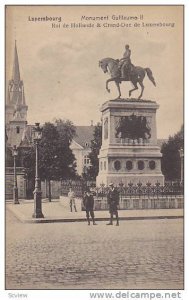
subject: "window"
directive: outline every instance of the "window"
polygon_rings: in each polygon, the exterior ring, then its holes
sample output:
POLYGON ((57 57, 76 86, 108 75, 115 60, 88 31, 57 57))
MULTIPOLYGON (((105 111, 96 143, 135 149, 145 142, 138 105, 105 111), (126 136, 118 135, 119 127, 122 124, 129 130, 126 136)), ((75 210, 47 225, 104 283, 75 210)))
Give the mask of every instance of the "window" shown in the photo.
POLYGON ((104 161, 104 170, 106 170, 106 161, 104 161))
POLYGON ((154 170, 156 166, 155 161, 151 160, 149 163, 149 168, 152 170, 154 170))
POLYGON ((143 170, 144 168, 144 161, 140 161, 142 160, 138 161, 138 168, 139 170, 143 170))
POLYGON ((16 126, 16 133, 19 134, 20 132, 20 127, 18 126, 16 126))
POLYGON ((133 168, 133 164, 132 161, 127 161, 126 164, 126 168, 127 170, 131 170, 133 168))
POLYGON ((101 170, 103 170, 103 163, 102 160, 100 166, 101 170))
POLYGON ((116 160, 114 163, 114 167, 116 171, 117 169, 117 171, 121 169, 121 164, 119 160, 116 160))
POLYGON ((91 164, 90 158, 86 155, 84 157, 84 165, 87 166, 91 164))

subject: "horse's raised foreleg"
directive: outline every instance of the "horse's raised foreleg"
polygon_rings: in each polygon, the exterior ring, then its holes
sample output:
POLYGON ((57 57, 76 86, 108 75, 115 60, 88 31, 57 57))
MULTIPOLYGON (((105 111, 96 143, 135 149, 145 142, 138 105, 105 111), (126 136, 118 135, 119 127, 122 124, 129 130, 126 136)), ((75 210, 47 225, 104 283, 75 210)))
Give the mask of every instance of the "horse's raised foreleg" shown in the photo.
POLYGON ((139 99, 142 97, 144 89, 144 86, 142 81, 140 82, 139 80, 139 83, 141 87, 141 93, 138 98, 139 99))
POLYGON ((119 94, 119 96, 115 99, 120 99, 121 95, 121 93, 119 81, 115 80, 115 83, 117 87, 119 94))
POLYGON ((137 82, 132 82, 132 83, 134 86, 134 88, 130 90, 129 91, 129 97, 130 97, 132 92, 138 89, 137 82))
POLYGON ((106 83, 106 89, 110 94, 110 89, 108 87, 108 83, 112 81, 115 81, 115 78, 111 78, 107 80, 106 83))

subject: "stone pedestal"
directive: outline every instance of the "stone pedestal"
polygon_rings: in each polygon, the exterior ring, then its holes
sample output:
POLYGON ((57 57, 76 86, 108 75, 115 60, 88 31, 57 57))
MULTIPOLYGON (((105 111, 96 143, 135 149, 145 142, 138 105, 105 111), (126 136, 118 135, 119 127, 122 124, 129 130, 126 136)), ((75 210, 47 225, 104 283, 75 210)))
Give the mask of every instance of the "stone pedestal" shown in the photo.
POLYGON ((102 116, 102 144, 99 156, 99 173, 97 177, 97 187, 102 183, 108 185, 111 181, 117 185, 121 182, 126 185, 130 182, 137 183, 140 181, 143 185, 150 181, 153 185, 157 180, 160 184, 164 184, 164 177, 161 171, 161 154, 160 149, 157 144, 156 119, 156 111, 160 106, 154 101, 130 99, 122 99, 120 100, 111 100, 104 103, 101 108, 102 116))

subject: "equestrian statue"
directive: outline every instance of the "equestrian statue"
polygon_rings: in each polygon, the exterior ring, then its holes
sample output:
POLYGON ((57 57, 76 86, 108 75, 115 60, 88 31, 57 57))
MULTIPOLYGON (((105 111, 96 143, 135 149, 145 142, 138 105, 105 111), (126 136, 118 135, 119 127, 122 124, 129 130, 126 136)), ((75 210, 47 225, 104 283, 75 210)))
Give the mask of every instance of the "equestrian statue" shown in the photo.
POLYGON ((105 73, 110 72, 111 78, 106 81, 106 89, 109 93, 111 91, 108 87, 109 82, 114 81, 117 87, 119 94, 119 96, 115 99, 120 99, 121 97, 120 84, 122 81, 129 81, 133 84, 134 88, 130 90, 129 91, 129 97, 131 96, 132 92, 138 89, 137 83, 138 85, 138 82, 141 87, 141 92, 138 98, 139 99, 142 97, 144 89, 143 81, 146 73, 151 82, 156 86, 156 85, 152 72, 150 68, 143 68, 139 66, 134 66, 131 62, 130 55, 131 57, 131 51, 128 44, 125 47, 125 51, 122 58, 121 59, 105 58, 99 61, 99 67, 101 67, 104 72, 105 73))

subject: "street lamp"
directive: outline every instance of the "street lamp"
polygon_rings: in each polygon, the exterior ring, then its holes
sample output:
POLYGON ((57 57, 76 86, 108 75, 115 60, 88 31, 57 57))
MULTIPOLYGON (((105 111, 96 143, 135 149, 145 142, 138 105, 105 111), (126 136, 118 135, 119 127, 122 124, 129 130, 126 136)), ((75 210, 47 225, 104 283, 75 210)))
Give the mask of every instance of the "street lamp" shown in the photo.
POLYGON ((184 151, 182 147, 179 151, 180 155, 181 163, 181 182, 183 182, 183 181, 184 177, 183 179, 184 175, 183 177, 184 173, 184 151))
POLYGON ((40 128, 39 123, 35 123, 35 127, 33 129, 33 140, 35 144, 36 156, 36 161, 35 180, 35 188, 33 193, 34 195, 34 212, 32 216, 34 218, 44 218, 44 216, 42 212, 41 196, 42 194, 40 184, 40 179, 38 173, 38 149, 39 141, 41 140, 42 136, 42 128, 40 128))
POLYGON ((16 158, 18 155, 18 150, 16 146, 17 145, 14 145, 12 151, 12 152, 14 159, 14 178, 13 193, 13 203, 15 204, 19 204, 18 197, 18 191, 17 182, 16 167, 16 158))

